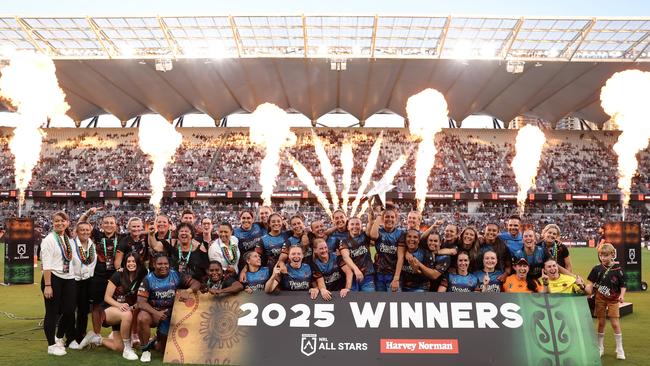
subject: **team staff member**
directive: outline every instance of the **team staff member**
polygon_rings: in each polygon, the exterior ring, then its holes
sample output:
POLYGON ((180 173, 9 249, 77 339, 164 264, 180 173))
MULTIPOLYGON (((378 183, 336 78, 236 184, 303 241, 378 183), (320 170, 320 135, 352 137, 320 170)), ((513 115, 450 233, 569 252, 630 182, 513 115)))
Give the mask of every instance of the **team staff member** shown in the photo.
POLYGON ((97 258, 95 245, 90 238, 92 227, 88 222, 83 222, 76 225, 76 231, 77 236, 72 240, 73 256, 71 263, 71 269, 75 279, 77 288, 76 307, 75 338, 69 346, 72 349, 80 349, 80 343, 83 339, 86 332, 90 307, 90 285, 96 264, 97 258))
POLYGON ((123 358, 136 361, 139 357, 135 354, 130 336, 131 330, 138 311, 135 307, 137 300, 137 292, 142 280, 147 273, 144 265, 137 252, 131 252, 125 256, 125 265, 123 271, 116 271, 109 280, 104 300, 102 322, 103 326, 112 328, 111 338, 104 338, 93 332, 89 332, 81 343, 82 348, 89 344, 105 347, 118 352, 122 351, 123 358))
POLYGON ((201 218, 201 223, 199 233, 195 236, 195 240, 201 243, 207 248, 211 245, 213 241, 216 236, 213 232, 213 224, 212 219, 208 217, 201 218))
POLYGON ((194 240, 194 229, 191 224, 184 222, 177 227, 177 239, 171 239, 171 245, 165 241, 161 242, 156 240, 155 236, 150 235, 149 241, 154 251, 164 254, 171 253, 171 267, 175 270, 182 274, 188 274, 198 281, 203 282, 207 277, 207 269, 209 261, 207 250, 203 245, 194 240))
MULTIPOLYGON (((182 274, 170 267, 169 259, 164 255, 157 255, 154 260, 154 271, 145 276, 138 291, 137 305, 140 310, 137 319, 140 340, 150 340, 152 326, 158 326, 156 348, 163 353, 170 324, 172 309, 177 290, 186 289, 178 292, 179 300, 184 301, 193 293, 197 293, 202 284, 186 274, 182 274)), ((142 354, 140 358, 141 362, 150 362, 151 354, 148 348, 142 354)))
POLYGON ((314 246, 315 255, 311 264, 313 277, 316 281, 322 298, 326 300, 331 300, 331 291, 340 291, 340 297, 345 297, 352 287, 353 275, 352 271, 334 252, 330 252, 327 243, 322 239, 316 239, 314 246))
MULTIPOLYGON (((529 264, 525 257, 520 257, 514 264, 515 273, 507 277, 503 285, 504 292, 517 293, 525 293, 542 292, 543 288, 536 278, 529 276, 529 264)), ((525 232, 524 234, 524 246, 525 244, 525 232)))
POLYGON ((446 277, 442 280, 437 292, 461 292, 459 293, 473 292, 479 290, 479 281, 473 274, 468 272, 469 266, 469 256, 466 251, 460 251, 457 256, 456 273, 448 272, 446 277))
POLYGON ((375 292, 375 271, 371 256, 370 248, 371 242, 369 237, 366 232, 362 232, 361 221, 358 217, 354 217, 348 220, 348 237, 339 246, 339 250, 342 258, 345 263, 352 271, 355 278, 352 284, 351 291, 371 292, 375 292))
POLYGON ((571 274, 573 271, 568 248, 563 243, 559 241, 560 237, 560 229, 558 225, 554 224, 547 224, 542 231, 542 242, 538 244, 545 248, 548 252, 551 258, 561 267, 560 272, 564 274, 571 274))
POLYGON ((585 294, 586 287, 583 279, 579 276, 574 276, 560 273, 560 268, 555 260, 550 259, 545 262, 542 277, 543 291, 546 293, 560 293, 581 295, 585 294))
MULTIPOLYGON (((101 230, 93 229, 91 237, 97 248, 97 261, 94 273, 91 282, 91 287, 90 300, 92 304, 92 313, 93 331, 98 334, 101 329, 101 317, 103 300, 108 280, 115 271, 115 261, 118 245, 120 238, 117 232, 117 222, 115 216, 107 215, 101 218, 101 230)), ((92 207, 79 217, 79 222, 87 222, 89 218, 97 213, 97 211, 103 210, 103 207, 92 207)))
POLYGON ((237 294, 243 290, 243 285, 237 280, 236 276, 224 276, 224 271, 220 261, 211 261, 208 268, 208 278, 201 288, 201 292, 204 293, 208 292, 215 296, 224 296, 237 294))
POLYGON ((143 235, 143 223, 141 219, 137 217, 130 217, 127 224, 128 235, 125 236, 119 241, 114 263, 116 269, 124 268, 125 262, 125 256, 134 251, 138 253, 140 259, 144 263, 148 260, 149 248, 147 242, 146 236, 143 235))
MULTIPOLYGON (((376 291, 380 291, 384 292, 391 291, 396 291, 397 289, 391 287, 398 262, 397 251, 399 239, 403 237, 405 232, 403 229, 397 227, 397 221, 398 215, 394 206, 389 205, 374 221, 371 227, 369 235, 370 239, 375 241, 375 247, 377 251, 375 257, 376 276, 375 283, 376 291)), ((369 215, 369 219, 372 219, 372 210, 369 215)))
POLYGON ((521 221, 520 217, 516 215, 513 215, 508 218, 506 225, 507 231, 500 233, 499 237, 507 246, 512 255, 523 247, 523 238, 520 232, 521 221))
POLYGON ((44 238, 41 245, 41 256, 43 275, 41 282, 41 290, 44 296, 45 312, 43 327, 48 344, 48 354, 62 356, 66 354, 64 340, 55 341, 55 336, 57 325, 63 329, 70 343, 74 338, 74 317, 76 293, 77 288, 71 268, 71 262, 74 254, 71 242, 67 232, 70 223, 67 215, 63 212, 58 212, 53 215, 52 220, 53 231, 44 238), (61 314, 61 321, 57 322, 61 314))
POLYGON ((244 280, 244 290, 249 294, 254 292, 263 291, 266 283, 270 277, 270 271, 268 267, 262 267, 261 258, 260 254, 254 251, 250 251, 244 254, 243 258, 246 264, 246 268, 244 280))
POLYGON ((544 264, 550 257, 548 252, 544 246, 538 245, 535 243, 536 236, 534 231, 529 229, 523 232, 523 245, 522 249, 514 253, 513 257, 516 260, 524 258, 528 264, 529 268, 528 276, 532 278, 537 279, 541 276, 544 264))
POLYGON ((238 264, 240 260, 240 253, 238 244, 238 240, 233 234, 233 229, 229 222, 224 221, 219 225, 218 232, 218 237, 208 250, 208 256, 210 261, 216 261, 220 263, 222 268, 228 277, 233 276, 239 273, 239 269, 238 264))

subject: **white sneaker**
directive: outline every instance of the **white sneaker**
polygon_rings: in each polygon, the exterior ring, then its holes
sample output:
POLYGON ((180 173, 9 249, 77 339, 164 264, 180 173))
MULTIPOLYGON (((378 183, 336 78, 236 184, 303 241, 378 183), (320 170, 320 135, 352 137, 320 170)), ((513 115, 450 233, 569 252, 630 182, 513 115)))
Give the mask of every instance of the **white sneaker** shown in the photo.
POLYGON ((138 360, 138 356, 137 355, 133 350, 132 348, 124 348, 122 355, 122 357, 128 360, 138 360))
POLYGON ((92 330, 88 332, 79 344, 80 349, 82 349, 88 346, 91 342, 93 338, 94 337, 98 335, 92 331, 92 330))
POLYGON ((65 342, 63 338, 59 338, 55 337, 55 345, 58 347, 65 349, 65 342))
POLYGON ((151 360, 151 355, 150 351, 144 351, 141 356, 140 359, 141 362, 150 362, 151 360))
POLYGON ((48 353, 49 355, 62 356, 66 355, 66 353, 65 349, 62 348, 55 344, 54 345, 48 346, 48 353))
POLYGON ((80 345, 74 340, 69 344, 68 348, 73 350, 77 350, 81 349, 80 345))
POLYGON ((626 359, 625 355, 624 350, 621 349, 616 351, 616 358, 620 360, 624 360, 626 359))

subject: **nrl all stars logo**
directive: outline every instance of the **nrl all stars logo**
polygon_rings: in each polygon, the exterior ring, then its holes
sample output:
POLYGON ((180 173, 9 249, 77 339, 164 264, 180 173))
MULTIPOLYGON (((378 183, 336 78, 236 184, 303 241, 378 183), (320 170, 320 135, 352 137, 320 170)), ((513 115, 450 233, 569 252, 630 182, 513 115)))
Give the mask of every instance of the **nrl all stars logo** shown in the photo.
POLYGON ((334 342, 330 341, 325 337, 320 337, 316 334, 302 334, 301 337, 300 347, 301 353, 307 356, 312 356, 318 351, 365 351, 369 348, 366 342, 334 342))

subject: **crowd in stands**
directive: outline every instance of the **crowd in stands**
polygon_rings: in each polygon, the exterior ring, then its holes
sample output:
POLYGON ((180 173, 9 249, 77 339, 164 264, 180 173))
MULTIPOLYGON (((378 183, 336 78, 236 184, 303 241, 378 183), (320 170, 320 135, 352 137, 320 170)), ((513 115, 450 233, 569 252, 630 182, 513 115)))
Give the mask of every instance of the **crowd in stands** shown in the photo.
MULTIPOLYGON (((48 129, 39 164, 35 168, 30 190, 147 190, 151 163, 138 147, 137 130, 119 129, 48 129)), ((257 179, 265 150, 249 141, 247 129, 188 128, 180 130, 184 137, 183 142, 166 171, 167 189, 207 191, 262 191, 257 179)), ((429 183, 429 191, 516 192, 517 188, 510 164, 515 154, 513 145, 517 130, 492 130, 446 129, 436 137, 437 154, 429 183)), ((612 148, 617 135, 607 131, 562 131, 548 130, 536 183, 536 192, 614 193, 618 191, 616 174, 617 160, 612 148)), ((339 192, 342 188, 341 146, 346 141, 352 142, 354 154, 352 192, 357 189, 372 145, 380 133, 380 129, 318 129, 318 134, 324 145, 332 165, 339 192)), ((408 160, 396 177, 394 183, 399 191, 413 191, 416 142, 405 129, 386 129, 373 179, 377 181, 401 154, 408 154, 408 160)), ((284 151, 294 156, 309 170, 323 191, 327 189, 314 148, 310 129, 296 129, 297 143, 284 151)), ((12 130, 0 127, 0 189, 14 189, 13 158, 8 146, 12 130)), ((282 159, 277 184, 280 190, 300 191, 305 189, 286 160, 282 159)), ((650 157, 644 150, 639 156, 640 167, 633 183, 633 192, 648 192, 650 157)))

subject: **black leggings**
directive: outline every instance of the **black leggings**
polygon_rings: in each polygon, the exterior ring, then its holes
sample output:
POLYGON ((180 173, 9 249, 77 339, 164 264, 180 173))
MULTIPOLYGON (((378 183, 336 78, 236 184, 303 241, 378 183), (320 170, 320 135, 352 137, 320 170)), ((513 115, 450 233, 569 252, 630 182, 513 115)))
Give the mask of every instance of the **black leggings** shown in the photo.
POLYGON ((88 321, 88 316, 90 312, 90 279, 80 281, 76 281, 76 299, 77 297, 76 306, 76 317, 74 338, 78 343, 82 341, 86 333, 88 321))
MULTIPOLYGON (((48 345, 55 345, 55 333, 62 338, 64 334, 70 343, 75 337, 74 330, 74 314, 76 303, 76 294, 77 290, 75 280, 73 279, 62 279, 52 274, 51 277, 51 286, 53 293, 53 297, 49 299, 44 298, 45 308, 45 314, 43 326, 48 345), (62 317, 59 323, 59 316, 62 317), (58 324, 58 332, 57 329, 57 322, 58 324)), ((41 289, 44 293, 44 279, 42 276, 41 285, 41 289)))

